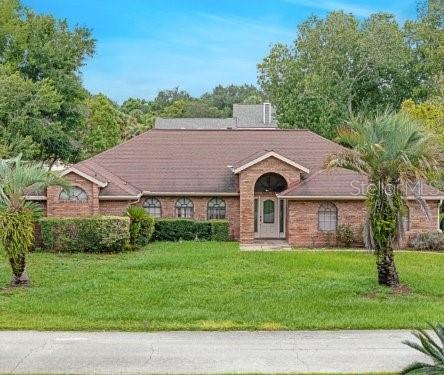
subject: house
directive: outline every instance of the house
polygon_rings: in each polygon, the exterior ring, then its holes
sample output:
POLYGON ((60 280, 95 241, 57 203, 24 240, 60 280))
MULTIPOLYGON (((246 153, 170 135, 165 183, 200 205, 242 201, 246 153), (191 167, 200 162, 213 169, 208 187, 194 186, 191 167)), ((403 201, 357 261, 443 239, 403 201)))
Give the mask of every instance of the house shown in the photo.
POLYGON ((233 117, 229 118, 156 118, 154 126, 155 129, 207 129, 243 129, 247 128, 252 129, 260 129, 277 128, 278 126, 275 116, 275 108, 269 103, 255 105, 233 104, 233 117))
MULTIPOLYGON (((296 247, 334 245, 336 238, 334 234, 338 225, 347 225, 359 236, 366 218, 365 195, 368 184, 366 177, 345 169, 323 170, 326 158, 333 152, 341 150, 341 146, 308 130, 284 130, 272 128, 252 129, 244 128, 203 130, 199 129, 163 129, 158 128, 146 132, 120 145, 70 167, 62 173, 74 186, 67 191, 50 186, 44 195, 27 197, 41 202, 48 216, 111 215, 123 215, 130 204, 142 205, 152 216, 190 218, 198 220, 213 219, 228 219, 232 237, 244 245, 254 244, 258 239, 281 239, 296 247)), ((404 224, 408 236, 437 229, 440 203, 444 197, 443 193, 425 184, 409 189, 404 224), (418 193, 426 200, 432 214, 431 221, 427 218, 414 197, 418 193)))

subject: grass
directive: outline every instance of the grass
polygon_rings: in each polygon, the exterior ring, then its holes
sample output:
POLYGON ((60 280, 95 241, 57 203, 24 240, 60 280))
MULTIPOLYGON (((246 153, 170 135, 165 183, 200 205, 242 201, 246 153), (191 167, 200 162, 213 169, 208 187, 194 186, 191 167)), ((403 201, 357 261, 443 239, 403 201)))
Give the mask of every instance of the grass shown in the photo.
MULTIPOLYGON (((164 330, 237 330, 414 328, 425 327, 427 321, 444 321, 444 258, 443 254, 397 253, 396 258, 402 282, 411 287, 410 294, 396 294, 375 284, 375 258, 366 252, 332 252, 312 251, 286 252, 239 252, 237 243, 189 243, 155 243, 138 252, 106 255, 33 253, 29 257, 29 273, 34 285, 30 288, 0 290, 0 329, 77 330, 116 330, 139 331, 164 330)), ((10 272, 5 261, 0 266, 0 286, 8 283, 10 272)))

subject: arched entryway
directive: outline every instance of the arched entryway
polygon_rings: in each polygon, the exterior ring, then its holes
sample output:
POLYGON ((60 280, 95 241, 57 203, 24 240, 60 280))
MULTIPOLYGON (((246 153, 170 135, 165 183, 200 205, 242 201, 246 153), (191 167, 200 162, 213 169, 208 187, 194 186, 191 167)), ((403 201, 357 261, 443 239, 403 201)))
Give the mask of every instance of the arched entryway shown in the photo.
POLYGON ((285 238, 286 216, 286 206, 285 201, 277 198, 276 194, 285 190, 288 186, 287 182, 284 177, 277 173, 266 173, 259 177, 256 182, 254 188, 254 230, 255 238, 285 238))

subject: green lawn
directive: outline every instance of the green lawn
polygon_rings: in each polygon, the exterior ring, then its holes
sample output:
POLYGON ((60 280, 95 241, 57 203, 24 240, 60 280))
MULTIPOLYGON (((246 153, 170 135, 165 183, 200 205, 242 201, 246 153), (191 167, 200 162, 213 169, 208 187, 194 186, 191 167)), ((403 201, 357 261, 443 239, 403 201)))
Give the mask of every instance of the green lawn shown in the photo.
MULTIPOLYGON (((29 272, 33 282, 33 288, 0 291, 0 329, 129 330, 182 330, 277 329, 323 329, 402 328, 424 327, 427 321, 444 321, 444 254, 399 253, 395 256, 402 281, 413 289, 409 295, 395 294, 386 289, 376 286, 374 256, 363 252, 333 252, 311 251, 285 252, 239 252, 237 243, 189 243, 156 243, 139 252, 108 255, 62 254, 34 253, 29 256, 29 272)), ((0 285, 6 284, 9 279, 9 269, 3 261, 0 266, 0 285)))

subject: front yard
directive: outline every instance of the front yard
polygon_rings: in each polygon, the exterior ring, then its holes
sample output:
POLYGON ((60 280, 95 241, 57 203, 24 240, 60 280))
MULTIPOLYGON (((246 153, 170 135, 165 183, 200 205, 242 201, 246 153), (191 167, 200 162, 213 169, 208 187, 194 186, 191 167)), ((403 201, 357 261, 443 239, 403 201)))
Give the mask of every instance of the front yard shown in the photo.
MULTIPOLYGON (((427 321, 444 321, 444 254, 398 253, 396 257, 402 282, 410 286, 411 292, 407 294, 396 294, 375 285, 375 257, 365 252, 332 252, 312 251, 284 252, 239 252, 237 243, 155 243, 138 252, 108 255, 34 253, 29 256, 29 272, 34 285, 30 289, 0 290, 0 329, 115 330, 143 331, 148 330, 327 329, 405 328, 424 327, 427 321)), ((10 271, 5 262, 0 264, 0 286, 9 282, 10 271)))

